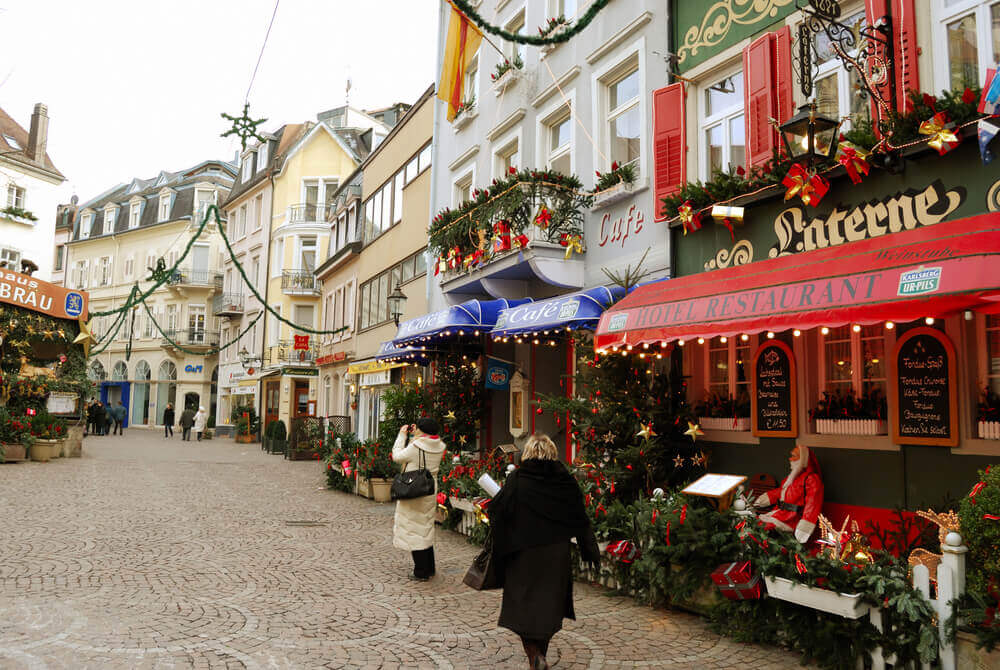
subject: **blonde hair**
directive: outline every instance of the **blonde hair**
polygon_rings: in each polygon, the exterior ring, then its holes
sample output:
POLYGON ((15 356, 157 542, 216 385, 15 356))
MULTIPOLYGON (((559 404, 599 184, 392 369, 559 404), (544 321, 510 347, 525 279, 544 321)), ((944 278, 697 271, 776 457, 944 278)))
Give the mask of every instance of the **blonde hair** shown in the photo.
POLYGON ((558 460, 558 451, 556 446, 552 440, 546 435, 542 434, 534 434, 529 438, 522 451, 521 459, 526 460, 530 459, 549 460, 553 461, 558 460))

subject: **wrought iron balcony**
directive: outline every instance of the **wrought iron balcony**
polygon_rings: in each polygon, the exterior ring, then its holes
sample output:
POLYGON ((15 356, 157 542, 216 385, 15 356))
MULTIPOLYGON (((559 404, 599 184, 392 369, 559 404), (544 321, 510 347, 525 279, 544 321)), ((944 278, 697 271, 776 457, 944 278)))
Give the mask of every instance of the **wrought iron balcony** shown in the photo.
POLYGON ((225 316, 230 317, 243 315, 244 311, 244 295, 237 293, 223 293, 213 297, 213 314, 216 316, 225 316))
POLYGON ((282 365, 300 365, 305 364, 310 365, 314 365, 317 355, 317 348, 313 345, 306 349, 294 349, 294 341, 286 340, 281 340, 277 345, 268 347, 265 356, 265 365, 275 366, 282 365))
POLYGON ((325 205, 313 203, 303 203, 289 206, 288 213, 288 222, 293 224, 298 223, 312 223, 325 222, 325 205))
POLYGON ((186 348, 197 349, 208 349, 219 348, 219 335, 202 328, 189 328, 187 329, 170 329, 164 330, 161 340, 161 347, 168 349, 175 349, 178 345, 186 348))
POLYGON ((173 272, 168 280, 168 284, 172 286, 186 286, 209 287, 221 288, 223 279, 223 275, 215 271, 207 270, 196 270, 180 268, 173 272))
POLYGON ((318 295, 320 291, 320 286, 312 270, 286 270, 282 272, 282 289, 285 294, 292 295, 302 295, 313 294, 318 295))

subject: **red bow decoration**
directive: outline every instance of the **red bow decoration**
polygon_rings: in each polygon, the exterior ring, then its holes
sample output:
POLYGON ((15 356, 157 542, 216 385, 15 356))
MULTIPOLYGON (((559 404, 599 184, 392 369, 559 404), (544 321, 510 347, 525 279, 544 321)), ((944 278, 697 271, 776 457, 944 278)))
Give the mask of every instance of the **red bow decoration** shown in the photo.
POLYGON ((685 523, 687 510, 687 504, 683 504, 680 514, 679 521, 680 525, 683 525, 685 523))
POLYGON ((866 176, 869 174, 870 166, 867 160, 870 155, 869 152, 847 141, 840 141, 835 159, 846 168, 848 174, 854 184, 859 184, 862 180, 862 174, 866 176))
POLYGON ((822 177, 808 170, 800 164, 796 163, 789 170, 782 183, 787 188, 784 200, 787 201, 798 196, 806 206, 817 206, 830 188, 829 182, 822 177))
POLYGON ((523 234, 519 234, 513 238, 513 241, 516 246, 522 249, 527 249, 529 244, 529 240, 527 236, 523 234))
POLYGON ((536 225, 543 229, 547 229, 551 223, 552 217, 551 211, 547 207, 543 205, 539 209, 534 221, 536 225))
POLYGON ((667 547, 668 545, 669 547, 671 543, 670 536, 670 527, 671 525, 669 521, 668 521, 666 525, 666 533, 665 538, 667 547))
POLYGON ((1000 521, 1000 516, 989 514, 983 514, 983 519, 985 520, 989 520, 1000 521))
POLYGON ((678 213, 683 226, 683 231, 684 235, 688 234, 689 230, 693 232, 698 230, 702 227, 701 218, 701 211, 695 211, 689 201, 686 201, 678 207, 678 213))
POLYGON ((946 112, 938 112, 933 117, 921 123, 918 130, 919 134, 931 136, 928 145, 936 149, 940 155, 944 155, 960 143, 960 139, 951 129, 945 128, 948 123, 948 118, 946 112))
POLYGON ((606 551, 609 555, 615 557, 621 562, 627 564, 631 563, 642 555, 631 541, 627 540, 621 540, 607 545, 606 551))

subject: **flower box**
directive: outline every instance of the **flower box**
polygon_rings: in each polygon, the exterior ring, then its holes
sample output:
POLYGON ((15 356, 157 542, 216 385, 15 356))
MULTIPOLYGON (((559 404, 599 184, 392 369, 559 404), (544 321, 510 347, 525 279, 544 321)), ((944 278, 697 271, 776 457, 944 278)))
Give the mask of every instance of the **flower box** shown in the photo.
POLYGON ((705 430, 750 431, 750 417, 699 417, 698 420, 700 427, 705 430))
POLYGON ((453 496, 449 496, 449 502, 453 508, 465 512, 474 512, 475 508, 473 504, 470 500, 453 496))
POLYGON ((2 458, 0 458, 0 462, 18 462, 27 460, 27 449, 23 444, 17 443, 7 443, 3 444, 0 444, 0 452, 2 452, 2 458))
POLYGON ((494 81, 492 85, 494 93, 498 97, 506 91, 506 89, 515 84, 520 77, 521 70, 515 67, 511 67, 498 78, 494 81))
POLYGON ((594 194, 594 203, 590 209, 594 210, 600 209, 611 205, 632 196, 634 183, 622 182, 618 184, 594 194))
POLYGON ((478 105, 473 105, 472 107, 453 120, 452 124, 454 132, 458 132, 467 126, 474 119, 478 116, 478 105))
POLYGON ((1000 440, 1000 422, 992 421, 978 421, 978 437, 981 439, 1000 440))
POLYGON ((37 439, 30 449, 30 456, 32 461, 43 462, 47 462, 60 456, 63 444, 63 440, 37 439))
POLYGON ((373 501, 383 503, 391 501, 391 486, 393 480, 382 478, 374 478, 370 480, 373 501))
POLYGON ((371 484, 369 479, 361 477, 360 475, 356 475, 356 481, 355 494, 370 499, 374 496, 371 489, 371 484))
POLYGON ((832 591, 795 582, 788 579, 777 577, 765 577, 764 580, 769 596, 789 602, 850 619, 857 619, 867 614, 870 609, 870 605, 863 601, 860 594, 842 594, 832 591))
POLYGON ((827 419, 815 418, 816 434, 868 436, 888 434, 888 424, 886 420, 870 419, 827 419))

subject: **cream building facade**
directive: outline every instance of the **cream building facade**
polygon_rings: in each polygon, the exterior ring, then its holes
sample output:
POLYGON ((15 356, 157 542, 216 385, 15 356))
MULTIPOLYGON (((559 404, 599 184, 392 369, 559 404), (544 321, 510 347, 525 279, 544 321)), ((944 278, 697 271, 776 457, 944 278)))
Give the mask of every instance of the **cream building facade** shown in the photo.
MULTIPOLYGON (((222 258, 226 254, 215 223, 205 227, 167 283, 155 290, 146 301, 149 311, 141 305, 121 323, 109 346, 98 345, 88 368, 101 400, 115 404, 121 400, 128 410, 128 425, 161 425, 166 404, 173 403, 179 414, 185 406, 215 408, 219 331, 212 312, 212 299, 223 290, 222 258), (131 355, 126 359, 131 338, 131 355)), ((66 245, 66 285, 89 292, 91 314, 123 305, 133 286, 148 287, 150 272, 162 258, 169 268, 175 265, 195 234, 207 208, 225 200, 237 170, 228 162, 207 161, 178 172, 162 172, 152 179, 134 179, 80 205, 75 215, 72 238, 66 245)), ((110 335, 115 317, 96 317, 93 330, 100 339, 110 335)))

